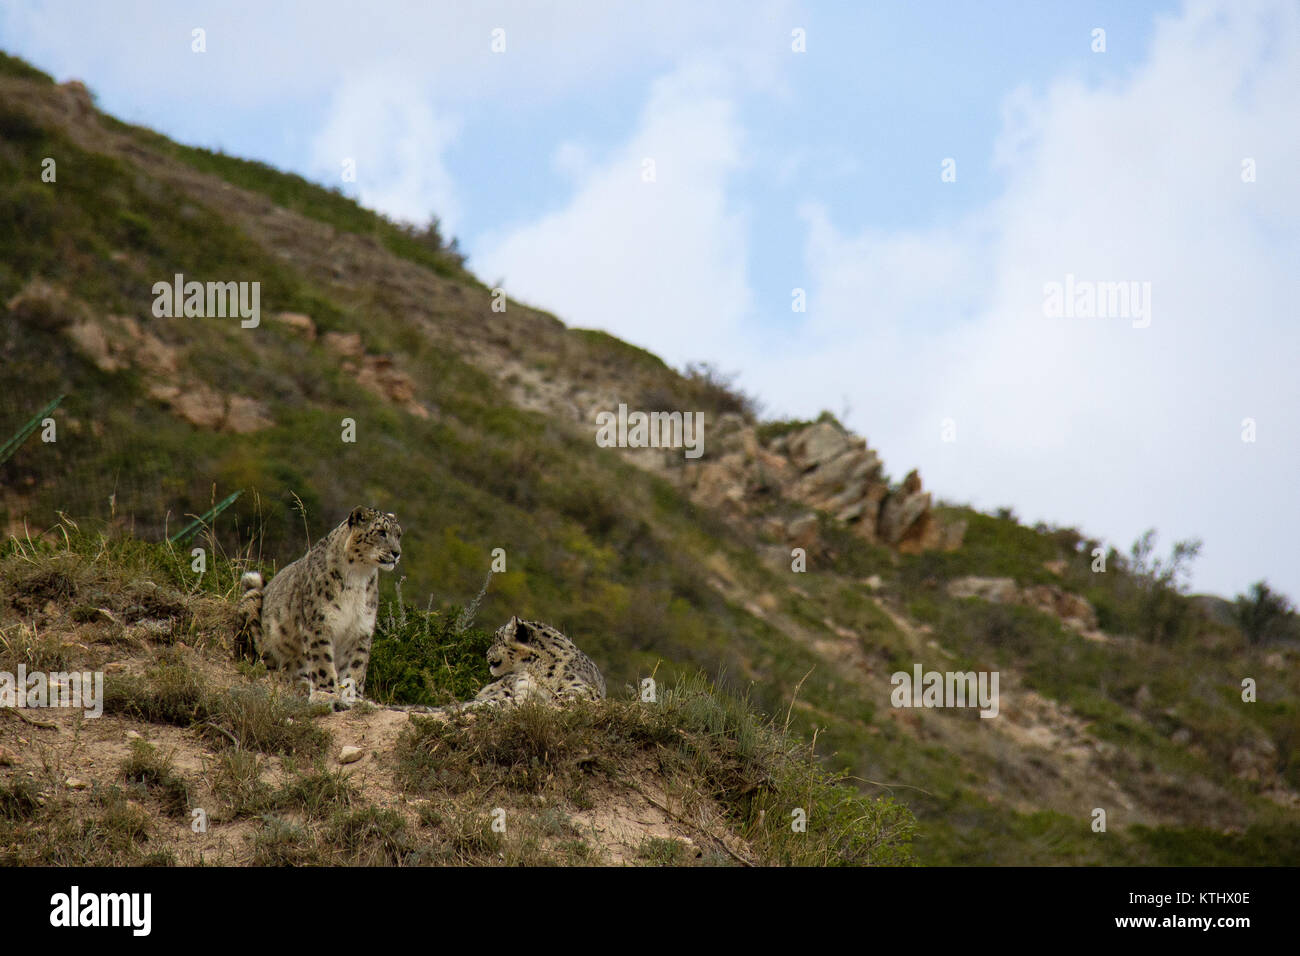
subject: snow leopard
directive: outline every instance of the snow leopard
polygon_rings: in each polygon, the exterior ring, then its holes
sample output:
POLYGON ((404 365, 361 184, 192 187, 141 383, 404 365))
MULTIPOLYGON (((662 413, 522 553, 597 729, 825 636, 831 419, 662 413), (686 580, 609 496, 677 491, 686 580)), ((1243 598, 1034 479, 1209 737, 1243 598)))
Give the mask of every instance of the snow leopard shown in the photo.
POLYGON ((516 616, 497 631, 486 655, 491 675, 496 679, 483 687, 465 707, 517 705, 530 700, 546 703, 558 703, 567 699, 603 699, 606 694, 605 680, 595 663, 558 629, 540 622, 522 620, 516 616))
POLYGON ((347 706, 363 698, 368 664, 378 608, 378 571, 392 571, 400 560, 402 530, 393 514, 360 506, 301 557, 276 574, 268 585, 258 571, 243 574, 238 609, 243 625, 242 637, 245 647, 250 643, 271 668, 293 673, 295 681, 305 685, 310 698, 347 706))

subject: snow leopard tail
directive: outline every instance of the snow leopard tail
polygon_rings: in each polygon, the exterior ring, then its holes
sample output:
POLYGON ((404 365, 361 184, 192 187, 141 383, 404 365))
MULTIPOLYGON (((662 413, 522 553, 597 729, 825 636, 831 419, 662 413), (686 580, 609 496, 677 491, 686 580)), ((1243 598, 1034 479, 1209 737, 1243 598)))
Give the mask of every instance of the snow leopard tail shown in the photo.
POLYGON ((237 607, 240 624, 235 641, 235 650, 236 658, 256 660, 262 641, 262 612, 265 582, 261 574, 255 571, 245 572, 240 581, 241 591, 237 607))

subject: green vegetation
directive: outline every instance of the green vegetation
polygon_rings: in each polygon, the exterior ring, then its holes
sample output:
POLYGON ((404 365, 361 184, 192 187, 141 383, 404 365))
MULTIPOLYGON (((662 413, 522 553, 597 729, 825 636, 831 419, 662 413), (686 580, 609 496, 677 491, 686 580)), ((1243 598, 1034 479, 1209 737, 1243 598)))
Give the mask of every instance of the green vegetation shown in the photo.
MULTIPOLYGON (((111 784, 70 795, 53 776, 38 789, 0 777, 0 862, 173 863, 157 845, 180 821, 181 794, 208 793, 214 820, 251 827, 246 854, 261 863, 591 863, 580 819, 615 781, 657 767, 680 792, 651 794, 671 810, 715 813, 716 834, 742 839, 758 863, 905 862, 913 812, 919 863, 1150 863, 1204 856, 1250 864, 1294 854, 1295 826, 1270 789, 1300 786, 1300 680, 1294 667, 1295 609, 1263 583, 1219 610, 1183 593, 1195 541, 1157 557, 1153 533, 1124 554, 1071 528, 1025 527, 1012 512, 941 507, 940 518, 968 522, 958 551, 896 555, 822 514, 806 574, 791 575, 788 541, 694 504, 678 483, 595 446, 581 423, 514 405, 513 389, 592 387, 631 404, 757 417, 757 403, 708 365, 675 372, 654 355, 598 331, 572 329, 514 302, 500 315, 437 227, 395 224, 308 180, 101 118, 96 136, 75 136, 47 76, 10 57, 0 57, 0 231, 0 437, 15 435, 57 394, 58 442, 26 441, 0 468, 0 669, 132 664, 107 674, 107 714, 197 741, 213 756, 202 774, 167 765, 170 744, 138 752, 111 784), (371 802, 331 764, 331 721, 253 663, 232 664, 233 604, 243 570, 282 568, 362 502, 395 511, 405 530, 401 575, 381 575, 382 601, 367 690, 378 703, 438 705, 470 696, 488 679, 483 654, 494 630, 514 613, 556 624, 601 664, 612 700, 555 714, 526 711, 446 726, 422 722, 402 739, 404 818, 371 802), (1060 739, 1025 744, 1041 715, 1019 711, 1016 742, 963 713, 900 713, 889 706, 889 674, 915 666, 1002 670, 1011 710, 1024 690, 1069 713, 1085 763, 1070 764, 1060 739), (152 317, 152 284, 173 275, 260 281, 263 324, 152 317), (1105 639, 1080 635, 1038 609, 949 597, 946 585, 965 575, 1012 578, 1018 588, 1052 586, 1090 601, 1105 639), (189 396, 200 388, 256 403, 271 425, 250 431, 192 425, 156 389, 162 379, 189 396), (359 334, 366 359, 406 376, 419 413, 377 394, 321 338, 330 332, 359 334), (1143 830, 1121 818, 1104 838, 1087 827, 1097 780, 1112 780, 1160 824, 1143 830), (135 324, 111 327, 106 361, 73 342, 112 315, 135 324), (481 800, 484 788, 512 797, 510 831, 493 831, 481 800), (309 314, 320 336, 314 340, 270 318, 279 310, 309 314), (262 221, 266 201, 298 214, 272 239, 262 221), (662 697, 653 709, 632 701, 629 690, 653 673, 662 697), (504 548, 508 566, 478 595, 495 548, 504 548), (38 179, 43 156, 58 157, 58 186, 38 179), (808 834, 789 830, 792 809, 809 810, 808 834), (120 351, 145 340, 158 367, 120 351), (1258 681, 1259 701, 1242 702, 1242 678, 1258 681), (357 442, 340 441, 341 419, 356 421, 357 442)), ((697 833, 693 843, 652 836, 629 852, 637 863, 738 863, 723 840, 697 833)), ((791 517, 796 507, 767 488, 763 516, 791 517)), ((809 422, 765 422, 757 436, 768 443, 809 422)))
POLYGON ((1291 601, 1285 596, 1272 590, 1264 580, 1253 584, 1248 594, 1238 595, 1234 609, 1237 622, 1252 644, 1276 642, 1288 637, 1294 639, 1300 636, 1300 617, 1291 601))
MULTIPOLYGON (((417 718, 399 743, 397 755, 404 785, 411 791, 444 803, 468 773, 490 791, 582 802, 586 791, 607 789, 619 782, 640 792, 637 782, 651 765, 664 777, 671 815, 685 822, 708 817, 710 803, 718 805, 729 830, 742 836, 757 859, 735 854, 736 861, 751 864, 810 865, 897 865, 910 862, 911 814, 893 801, 865 798, 841 776, 821 769, 808 747, 774 722, 757 720, 744 702, 719 693, 699 677, 686 678, 665 692, 658 705, 612 700, 579 704, 560 710, 528 706, 483 719, 462 717, 453 723, 417 718), (791 825, 801 815, 807 822, 806 832, 791 825)), ((705 828, 702 836, 725 842, 705 828)))
POLYGON ((144 740, 131 740, 131 755, 123 762, 122 773, 126 782, 157 798, 161 804, 164 813, 188 819, 191 802, 190 784, 173 769, 173 756, 159 751, 157 747, 144 740))
POLYGON ((0 51, 0 76, 7 76, 53 84, 53 78, 47 74, 32 66, 23 60, 0 51))
POLYGON ((470 698, 491 679, 485 657, 492 640, 492 634, 476 629, 459 630, 456 623, 459 615, 451 611, 420 610, 394 601, 385 608, 373 643, 365 694, 378 702, 438 706, 470 698))

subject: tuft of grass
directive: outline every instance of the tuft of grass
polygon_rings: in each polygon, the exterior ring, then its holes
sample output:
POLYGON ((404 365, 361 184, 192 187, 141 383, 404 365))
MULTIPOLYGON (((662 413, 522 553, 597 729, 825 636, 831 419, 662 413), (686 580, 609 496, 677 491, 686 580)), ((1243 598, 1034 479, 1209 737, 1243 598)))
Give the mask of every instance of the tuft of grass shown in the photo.
POLYGON ((173 817, 188 817, 191 801, 190 786, 184 778, 176 773, 173 764, 175 755, 162 753, 155 745, 143 740, 132 740, 131 752, 122 765, 122 774, 127 783, 132 784, 153 795, 160 801, 164 812, 173 817))
POLYGON ((260 816, 270 811, 274 805, 272 786, 262 779, 266 769, 266 758, 254 752, 234 749, 228 749, 216 755, 216 759, 210 770, 210 778, 212 790, 228 819, 235 819, 260 816))
POLYGON ((49 799, 39 810, 29 812, 24 819, 12 821, 0 816, 0 866, 83 866, 106 867, 137 866, 169 866, 178 863, 175 850, 150 845, 155 832, 153 815, 118 787, 96 788, 87 806, 65 797, 49 799))
POLYGON ((11 820, 20 820, 32 817, 40 808, 41 804, 39 792, 35 785, 29 780, 18 778, 0 785, 0 818, 11 820))
POLYGON ((328 855, 315 835, 306 826, 278 817, 264 817, 262 828, 252 836, 252 865, 261 867, 323 865, 328 862, 328 855))
POLYGON ((419 861, 422 853, 408 831, 406 822, 402 816, 393 810, 368 806, 355 810, 343 811, 335 815, 327 831, 328 839, 335 853, 344 855, 350 864, 367 866, 384 865, 403 865, 419 861))
POLYGON ((313 756, 324 752, 330 741, 330 734, 309 719, 328 712, 327 705, 309 703, 306 698, 272 687, 249 685, 220 689, 213 686, 187 657, 173 651, 160 655, 160 661, 143 675, 108 675, 105 685, 104 713, 119 714, 143 721, 197 728, 213 745, 275 754, 313 756))
POLYGON ((637 858, 649 865, 662 866, 672 866, 684 864, 688 858, 688 849, 685 843, 678 839, 655 837, 647 837, 638 847, 636 853, 637 858))
POLYGON ((343 769, 327 770, 316 768, 309 772, 297 775, 284 782, 269 798, 269 805, 279 811, 300 813, 310 819, 323 819, 350 808, 359 802, 360 794, 343 769))
POLYGON ((685 820, 716 815, 715 829, 702 831, 701 839, 729 846, 729 835, 739 835, 759 863, 788 865, 895 864, 910 862, 911 814, 895 802, 864 797, 844 776, 823 770, 811 749, 778 724, 755 717, 745 701, 723 694, 698 675, 683 679, 656 704, 627 701, 576 702, 561 710, 534 706, 462 716, 449 722, 415 717, 397 745, 399 779, 409 792, 439 798, 455 797, 471 779, 476 790, 560 800, 593 784, 636 793, 650 802, 657 799, 639 783, 653 772, 685 820), (806 832, 790 825, 797 810, 809 820, 806 832))

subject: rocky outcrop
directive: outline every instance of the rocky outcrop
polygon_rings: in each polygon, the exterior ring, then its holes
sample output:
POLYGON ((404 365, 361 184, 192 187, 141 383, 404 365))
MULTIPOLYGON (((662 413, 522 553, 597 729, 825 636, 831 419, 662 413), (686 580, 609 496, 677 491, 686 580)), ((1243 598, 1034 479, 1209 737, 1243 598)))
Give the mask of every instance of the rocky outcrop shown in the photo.
POLYGON ((723 415, 708 434, 708 457, 685 472, 685 482, 694 496, 705 504, 747 511, 774 497, 812 509, 785 520, 777 519, 775 528, 794 546, 810 548, 816 545, 818 520, 815 512, 825 512, 871 543, 910 553, 933 549, 956 549, 965 533, 965 522, 944 523, 933 513, 930 493, 924 491, 917 471, 911 471, 900 485, 892 486, 884 475, 881 459, 861 437, 826 419, 763 442, 757 428, 735 415, 723 415))
POLYGON ((58 89, 62 95, 62 103, 67 115, 76 122, 80 123, 97 121, 97 112, 92 94, 82 81, 75 79, 71 79, 59 85, 58 89))
POLYGON ((1002 578, 969 576, 952 580, 947 589, 950 596, 958 598, 972 597, 998 604, 1017 604, 1035 608, 1058 618, 1066 626, 1086 636, 1092 636, 1099 633, 1096 612, 1087 600, 1054 584, 1036 585, 1021 587, 1011 578, 1002 578))
POLYGON ((359 333, 325 332, 321 339, 325 347, 340 357, 342 370, 353 376, 359 385, 388 402, 399 406, 408 412, 420 418, 430 418, 430 412, 416 400, 414 382, 407 374, 398 368, 389 356, 371 354, 366 351, 359 333))
POLYGON ((165 341, 132 316, 99 314, 65 290, 36 278, 6 303, 9 313, 21 321, 61 332, 73 345, 76 351, 102 371, 112 374, 132 367, 142 374, 149 396, 167 406, 177 416, 198 427, 239 434, 254 432, 274 424, 263 404, 246 396, 222 393, 187 373, 182 364, 182 349, 165 341))
POLYGON ((238 434, 254 432, 275 424, 266 414, 264 407, 253 399, 238 395, 224 394, 201 383, 182 385, 170 383, 157 383, 149 386, 149 395, 169 406, 174 413, 197 427, 238 434))

